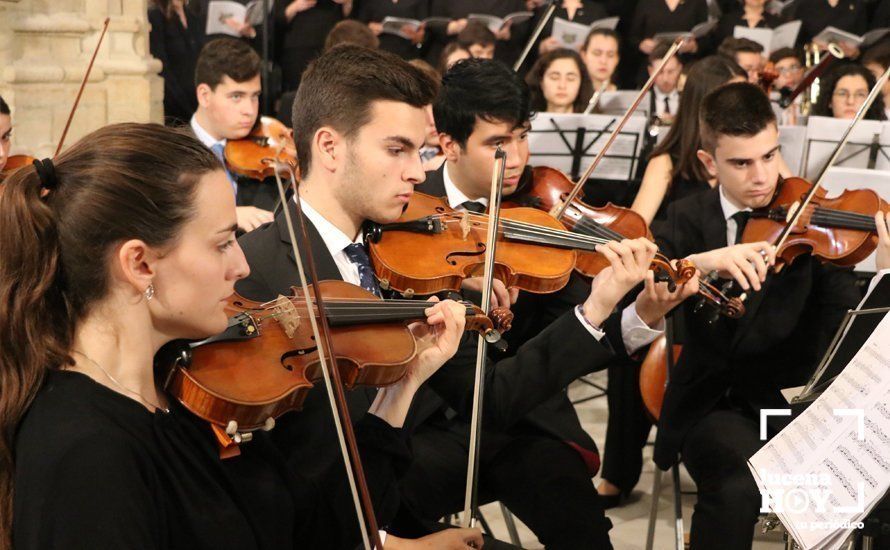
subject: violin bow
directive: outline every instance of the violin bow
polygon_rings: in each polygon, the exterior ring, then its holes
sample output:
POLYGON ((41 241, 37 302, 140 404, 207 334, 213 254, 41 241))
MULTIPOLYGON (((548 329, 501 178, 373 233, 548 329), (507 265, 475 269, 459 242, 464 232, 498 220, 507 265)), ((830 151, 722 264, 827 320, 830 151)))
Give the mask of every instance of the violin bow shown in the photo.
POLYGON ((782 247, 815 195, 817 191, 822 185, 829 170, 837 160, 850 137, 855 126, 863 119, 890 76, 890 68, 888 68, 878 80, 846 129, 828 162, 823 168, 814 182, 810 190, 794 210, 776 241, 775 246, 778 251, 782 247))
MULTIPOLYGON (((365 550, 383 549, 377 522, 360 457, 351 419, 332 341, 326 310, 321 292, 311 247, 306 246, 308 271, 313 283, 314 305, 309 291, 306 273, 297 243, 294 224, 290 214, 278 166, 276 166, 275 178, 299 275, 300 283, 307 308, 309 321, 318 347, 319 361, 332 411, 334 422, 353 499, 365 550), (317 307, 317 316, 311 314, 317 307)), ((298 190, 296 174, 291 171, 291 182, 295 204, 304 243, 308 243, 309 239, 298 190)), ((274 162, 279 165, 276 154, 274 162)))
POLYGON ((662 71, 670 59, 676 55, 680 48, 687 39, 684 35, 677 38, 661 60, 633 102, 612 131, 603 147, 599 151, 582 176, 575 183, 573 188, 566 198, 551 214, 559 220, 563 218, 568 207, 578 196, 582 189, 584 184, 605 156, 606 153, 645 96, 654 84, 655 79, 662 71))
POLYGON ((544 28, 550 20, 555 12, 556 8, 556 0, 549 0, 549 4, 545 13, 539 22, 526 44, 520 56, 514 64, 513 67, 514 72, 518 71, 523 65, 535 43, 542 33, 544 28))
POLYGON ((606 90, 609 84, 608 79, 601 84, 600 88, 595 91, 592 95, 583 113, 584 114, 591 114, 594 109, 598 103, 602 95, 606 90))
POLYGON ((91 72, 99 50, 109 27, 110 17, 106 17, 104 22, 102 31, 100 35, 89 63, 72 107, 53 157, 58 156, 62 149, 75 113, 77 109, 85 87, 91 72))
MULTIPOLYGON (((483 404, 487 350, 488 341, 481 334, 478 340, 472 412, 470 427, 470 434, 463 523, 463 527, 475 527, 478 495, 477 491, 481 436, 481 420, 483 404)), ((499 145, 495 153, 495 161, 492 174, 492 182, 489 200, 489 212, 486 243, 486 252, 484 265, 481 308, 486 316, 490 314, 495 259, 500 215, 500 207, 507 155, 499 145)))

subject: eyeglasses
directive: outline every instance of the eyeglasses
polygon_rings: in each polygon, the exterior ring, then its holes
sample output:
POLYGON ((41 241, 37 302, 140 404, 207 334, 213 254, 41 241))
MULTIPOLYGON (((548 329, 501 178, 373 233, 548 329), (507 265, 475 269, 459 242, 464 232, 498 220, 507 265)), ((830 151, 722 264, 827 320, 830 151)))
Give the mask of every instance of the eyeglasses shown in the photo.
POLYGON ((836 90, 833 95, 834 97, 839 99, 846 100, 852 96, 855 100, 864 101, 868 96, 868 91, 859 91, 852 93, 847 90, 842 89, 840 90, 836 90))
POLYGON ((777 72, 784 75, 786 74, 795 73, 803 69, 800 65, 795 65, 789 67, 777 68, 776 71, 777 72))

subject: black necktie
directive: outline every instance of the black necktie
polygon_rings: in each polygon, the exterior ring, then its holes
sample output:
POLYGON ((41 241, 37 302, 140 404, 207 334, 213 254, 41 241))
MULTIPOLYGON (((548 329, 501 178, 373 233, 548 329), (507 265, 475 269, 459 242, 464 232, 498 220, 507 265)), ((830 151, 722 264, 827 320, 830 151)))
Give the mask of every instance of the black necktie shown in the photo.
POLYGON ((664 99, 664 113, 667 114, 671 114, 670 104, 669 100, 669 96, 665 96, 664 99))
POLYGON ((469 212, 480 213, 484 213, 486 209, 485 204, 475 201, 466 201, 459 205, 469 212))
POLYGON ((348 258, 358 269, 360 279, 361 287, 377 296, 381 296, 380 291, 371 266, 369 257, 363 245, 358 243, 353 243, 343 249, 348 258))
POLYGON ((736 221, 737 226, 736 228, 735 243, 727 243, 731 245, 734 244, 739 244, 741 241, 742 235, 745 228, 747 222, 750 217, 750 211, 740 211, 732 215, 732 219, 736 221))

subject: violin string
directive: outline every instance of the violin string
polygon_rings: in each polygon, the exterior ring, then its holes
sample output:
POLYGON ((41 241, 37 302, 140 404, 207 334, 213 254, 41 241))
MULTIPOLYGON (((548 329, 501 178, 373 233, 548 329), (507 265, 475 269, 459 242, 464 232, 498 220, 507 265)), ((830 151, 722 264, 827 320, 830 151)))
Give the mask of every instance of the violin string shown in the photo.
MULTIPOLYGON (((576 242, 595 245, 611 242, 611 240, 586 236, 582 234, 573 233, 566 230, 561 230, 549 228, 525 222, 518 222, 514 220, 501 219, 501 225, 502 229, 511 229, 517 231, 527 231, 526 235, 531 235, 556 238, 561 239, 567 242, 576 242)), ((486 228, 488 219, 487 216, 476 214, 470 214, 471 217, 481 217, 480 228, 486 228)), ((449 219, 445 223, 459 223, 460 219, 449 219)))

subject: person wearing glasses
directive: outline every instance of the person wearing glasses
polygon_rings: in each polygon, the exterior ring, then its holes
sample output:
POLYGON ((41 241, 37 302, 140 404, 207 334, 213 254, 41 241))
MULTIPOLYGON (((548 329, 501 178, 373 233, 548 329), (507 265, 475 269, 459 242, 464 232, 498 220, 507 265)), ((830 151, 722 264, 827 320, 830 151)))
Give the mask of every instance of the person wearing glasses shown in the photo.
MULTIPOLYGON (((803 59, 800 51, 792 48, 781 48, 771 53, 769 59, 778 75, 772 85, 771 99, 777 102, 780 96, 779 92, 784 89, 793 90, 800 84, 805 73, 803 59)), ((783 110, 779 121, 781 125, 796 125, 801 112, 800 105, 804 94, 800 94, 790 106, 783 110)))
MULTIPOLYGON (((847 119, 853 119, 865 101, 876 82, 874 75, 862 65, 854 63, 845 63, 836 66, 825 79, 819 97, 813 110, 813 115, 847 119)), ((886 120, 883 98, 879 95, 866 113, 864 118, 870 120, 886 120)))

